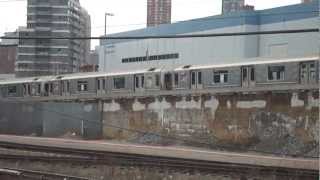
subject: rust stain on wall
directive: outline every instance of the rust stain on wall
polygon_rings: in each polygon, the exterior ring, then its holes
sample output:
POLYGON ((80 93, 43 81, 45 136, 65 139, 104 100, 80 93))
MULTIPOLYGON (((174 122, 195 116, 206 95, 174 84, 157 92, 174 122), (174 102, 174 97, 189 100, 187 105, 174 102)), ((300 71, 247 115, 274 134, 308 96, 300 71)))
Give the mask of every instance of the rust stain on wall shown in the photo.
POLYGON ((319 104, 315 103, 319 100, 319 92, 293 92, 273 93, 265 92, 267 93, 248 94, 211 95, 209 94, 182 97, 176 96, 169 96, 151 97, 135 99, 117 99, 113 101, 107 101, 104 103, 121 107, 117 111, 104 111, 104 123, 110 123, 123 128, 133 130, 131 131, 121 130, 104 126, 104 137, 110 139, 142 142, 146 139, 151 143, 163 142, 164 138, 156 134, 187 140, 176 140, 171 142, 175 144, 184 144, 197 146, 201 145, 215 148, 221 146, 230 148, 236 150, 242 149, 267 150, 272 152, 285 153, 301 153, 299 152, 314 153, 319 152, 318 148, 309 145, 318 142, 319 132, 315 127, 319 127, 319 104), (146 133, 139 133, 134 131, 142 131, 146 133))

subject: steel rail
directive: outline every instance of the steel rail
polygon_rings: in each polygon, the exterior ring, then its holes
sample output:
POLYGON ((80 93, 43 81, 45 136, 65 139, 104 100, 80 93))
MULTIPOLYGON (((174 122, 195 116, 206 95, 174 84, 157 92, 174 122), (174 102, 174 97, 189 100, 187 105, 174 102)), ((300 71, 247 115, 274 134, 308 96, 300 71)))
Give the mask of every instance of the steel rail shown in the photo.
MULTIPOLYGON (((52 178, 65 178, 69 180, 89 180, 88 178, 82 177, 73 176, 69 175, 53 173, 41 171, 37 171, 22 169, 4 168, 4 170, 13 171, 19 172, 19 174, 13 176, 34 177, 34 176, 38 177, 41 177, 41 179, 48 179, 49 177, 52 178)), ((13 174, 9 174, 7 175, 11 175, 13 174)), ((5 174, 4 172, 3 174, 5 174)))
MULTIPOLYGON (((190 162, 175 160, 165 159, 151 158, 147 160, 142 160, 139 158, 133 158, 133 157, 129 159, 125 158, 91 158, 83 157, 85 158, 75 157, 63 157, 41 156, 35 156, 13 155, 0 155, 0 159, 11 160, 19 160, 38 161, 51 163, 53 162, 73 162, 82 163, 89 164, 87 163, 96 164, 101 164, 125 166, 140 166, 165 168, 178 169, 186 171, 197 171, 210 173, 214 172, 216 173, 221 172, 246 174, 248 172, 257 171, 261 174, 268 174, 273 173, 279 176, 287 176, 292 174, 292 170, 288 169, 277 169, 265 167, 253 167, 234 164, 220 163, 210 163, 194 162, 190 162)), ((295 172, 294 176, 298 175, 302 177, 318 177, 318 173, 314 171, 293 171, 295 172)))
POLYGON ((278 175, 282 175, 287 176, 292 173, 297 173, 305 177, 309 176, 314 177, 318 177, 319 173, 315 171, 311 170, 300 170, 287 168, 271 167, 262 166, 254 165, 246 165, 242 164, 214 162, 184 159, 177 158, 173 158, 150 156, 139 155, 135 154, 115 153, 111 152, 91 151, 75 149, 63 148, 57 148, 41 146, 29 145, 25 145, 13 143, 0 143, 0 146, 5 146, 6 148, 10 148, 28 150, 42 152, 61 153, 81 155, 85 157, 61 157, 39 156, 31 156, 9 155, 0 156, 0 159, 31 160, 45 161, 76 162, 84 163, 105 164, 111 163, 112 165, 116 164, 124 166, 126 165, 139 166, 144 166, 165 167, 184 169, 197 169, 195 170, 214 172, 219 171, 236 172, 241 173, 250 170, 260 171, 262 173, 268 173, 272 172, 278 175))

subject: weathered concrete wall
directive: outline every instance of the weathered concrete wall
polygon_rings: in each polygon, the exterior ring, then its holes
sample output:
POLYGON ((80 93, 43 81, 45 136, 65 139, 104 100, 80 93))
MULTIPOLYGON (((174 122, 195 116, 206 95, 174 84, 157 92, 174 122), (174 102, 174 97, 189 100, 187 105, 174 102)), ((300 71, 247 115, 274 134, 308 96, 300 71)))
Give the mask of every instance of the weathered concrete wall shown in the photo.
POLYGON ((42 103, 43 117, 43 136, 56 137, 67 134, 75 134, 87 138, 94 138, 101 137, 102 132, 101 131, 101 112, 97 103, 70 103, 64 102, 66 103, 42 103))
POLYGON ((269 92, 254 94, 240 94, 218 95, 205 94, 190 96, 167 96, 136 98, 123 98, 106 100, 101 103, 95 102, 70 102, 52 103, 48 102, 38 103, 10 103, 0 102, 0 133, 5 133, 21 135, 41 135, 55 137, 63 136, 67 133, 74 133, 78 135, 82 135, 86 138, 98 138, 102 136, 106 139, 126 141, 137 143, 169 145, 182 145, 208 147, 214 149, 243 150, 241 151, 253 150, 266 152, 312 156, 319 156, 319 92, 305 92, 291 92, 273 93, 269 92))
POLYGON ((19 135, 33 135, 55 137, 70 135, 74 134, 74 135, 90 139, 95 138, 100 138, 102 134, 101 117, 101 110, 99 104, 94 102, 92 103, 78 103, 62 102, 58 103, 50 102, 27 103, 19 102, 0 102, 0 133, 19 135))
POLYGON ((252 94, 209 95, 200 95, 183 97, 171 96, 165 96, 153 98, 146 98, 118 99, 108 100, 104 102, 103 132, 104 138, 142 143, 159 144, 169 144, 199 146, 207 146, 215 149, 225 148, 235 150, 253 150, 285 154, 310 155, 317 156, 319 151, 318 143, 319 135, 319 92, 288 92, 276 93, 264 92, 266 93, 252 94), (156 133, 154 134, 137 132, 134 130, 141 131, 156 133), (167 138, 155 135, 160 134, 172 138, 167 138), (177 140, 177 138, 187 140, 185 141, 177 140))
POLYGON ((12 134, 21 135, 32 135, 30 134, 38 135, 42 135, 42 113, 38 110, 42 107, 38 104, 34 103, 25 103, 27 104, 17 102, 13 103, 14 102, 4 102, 0 101, 0 133, 12 134))

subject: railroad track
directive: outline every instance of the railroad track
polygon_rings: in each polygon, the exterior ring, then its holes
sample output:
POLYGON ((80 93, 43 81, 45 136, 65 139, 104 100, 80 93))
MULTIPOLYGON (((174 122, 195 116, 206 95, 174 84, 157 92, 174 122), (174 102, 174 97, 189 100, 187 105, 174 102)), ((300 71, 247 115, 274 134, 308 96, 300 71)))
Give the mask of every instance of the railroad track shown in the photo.
POLYGON ((0 154, 0 159, 5 160, 11 160, 18 161, 25 160, 29 161, 54 162, 67 162, 89 164, 119 165, 118 166, 150 167, 171 169, 185 171, 199 171, 205 173, 232 173, 245 174, 251 172, 257 172, 260 174, 274 174, 278 176, 310 177, 319 178, 319 172, 311 170, 301 170, 286 168, 246 165, 242 164, 226 163, 207 161, 192 160, 188 159, 175 158, 151 156, 148 156, 133 154, 118 153, 76 149, 68 148, 61 148, 19 144, 15 143, 0 142, 0 147, 37 152, 53 153, 66 154, 66 156, 33 156, 0 154), (77 155, 77 157, 69 156, 71 155, 77 155))
POLYGON ((16 178, 21 179, 21 178, 25 179, 26 178, 30 179, 49 180, 90 180, 87 178, 83 177, 79 177, 61 174, 47 172, 41 171, 36 171, 21 169, 3 168, 4 169, 0 169, 0 178, 2 174, 10 177, 12 178, 16 178))
POLYGON ((95 165, 99 164, 108 165, 128 166, 141 167, 153 167, 170 169, 186 171, 198 171, 204 173, 230 173, 245 174, 249 172, 259 172, 259 174, 268 174, 272 173, 278 176, 288 176, 311 177, 318 177, 319 173, 312 171, 301 171, 286 169, 279 169, 263 167, 236 165, 238 164, 233 164, 206 162, 193 162, 185 160, 167 159, 152 158, 144 159, 140 157, 135 158, 121 157, 117 156, 117 157, 100 158, 94 157, 63 157, 41 156, 35 156, 13 155, 4 155, 0 155, 0 159, 5 160, 12 160, 19 161, 23 160, 32 161, 52 163, 53 162, 66 162, 89 164, 95 165))

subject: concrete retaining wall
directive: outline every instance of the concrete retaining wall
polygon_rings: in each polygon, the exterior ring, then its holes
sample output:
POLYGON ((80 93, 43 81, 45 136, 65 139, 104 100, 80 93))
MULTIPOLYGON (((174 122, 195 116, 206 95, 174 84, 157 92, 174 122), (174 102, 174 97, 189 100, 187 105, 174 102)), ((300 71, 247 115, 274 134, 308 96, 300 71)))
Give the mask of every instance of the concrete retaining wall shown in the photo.
POLYGON ((25 102, 0 102, 0 133, 19 135, 32 135, 52 137, 71 136, 78 136, 91 139, 101 137, 102 132, 101 119, 101 115, 98 103, 76 103, 62 102, 58 103, 50 102, 41 102, 35 103, 25 102))
POLYGON ((21 135, 42 135, 42 112, 38 110, 41 108, 41 105, 36 103, 30 103, 8 102, 1 102, 0 100, 0 133, 12 134, 21 135))
POLYGON ((56 137, 63 135, 76 135, 90 139, 94 138, 101 137, 101 114, 97 103, 43 103, 43 136, 56 137))
POLYGON ((8 103, 0 102, 0 133, 5 133, 21 135, 41 135, 53 137, 60 137, 70 133, 92 139, 102 137, 109 140, 148 144, 171 145, 181 145, 241 151, 249 150, 283 154, 294 154, 300 156, 319 156, 319 92, 302 91, 300 92, 263 92, 255 94, 247 94, 237 93, 225 95, 219 94, 207 94, 188 96, 166 96, 135 98, 117 98, 95 102, 69 102, 17 103, 8 103))
POLYGON ((318 155, 319 149, 318 145, 319 134, 318 130, 319 126, 319 92, 288 92, 276 93, 264 92, 266 93, 252 94, 206 95, 184 96, 180 97, 174 96, 169 96, 123 99, 118 99, 108 100, 104 102, 103 131, 104 138, 109 139, 151 144, 171 144, 180 145, 203 146, 218 149, 247 150, 253 150, 284 154, 311 155, 318 155), (149 132, 144 133, 138 131, 149 132))

